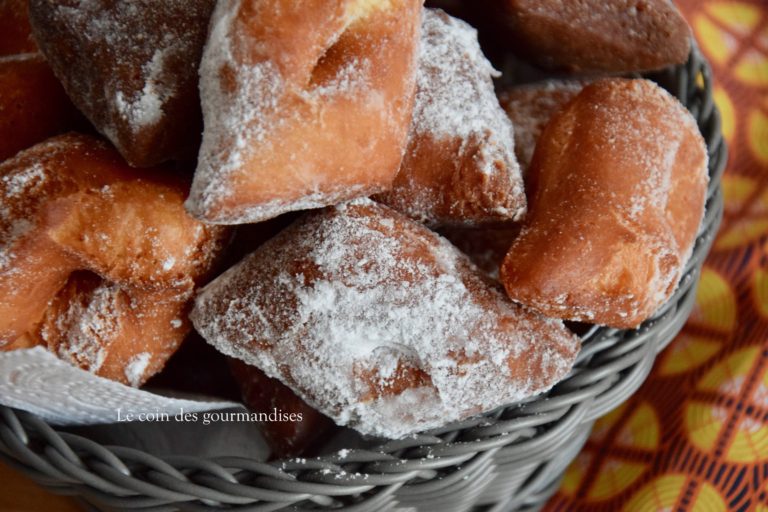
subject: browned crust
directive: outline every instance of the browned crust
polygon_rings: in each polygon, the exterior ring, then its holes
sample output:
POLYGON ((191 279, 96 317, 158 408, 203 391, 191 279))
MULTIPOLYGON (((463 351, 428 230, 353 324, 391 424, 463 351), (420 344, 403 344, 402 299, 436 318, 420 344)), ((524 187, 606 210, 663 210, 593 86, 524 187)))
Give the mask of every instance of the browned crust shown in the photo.
POLYGON ((529 173, 531 212, 519 237, 513 243, 501 269, 502 280, 510 297, 552 316, 626 328, 637 326, 669 298, 675 288, 690 252, 703 214, 707 178, 707 155, 704 141, 689 113, 669 94, 647 80, 606 79, 590 85, 552 119, 539 140, 529 173))

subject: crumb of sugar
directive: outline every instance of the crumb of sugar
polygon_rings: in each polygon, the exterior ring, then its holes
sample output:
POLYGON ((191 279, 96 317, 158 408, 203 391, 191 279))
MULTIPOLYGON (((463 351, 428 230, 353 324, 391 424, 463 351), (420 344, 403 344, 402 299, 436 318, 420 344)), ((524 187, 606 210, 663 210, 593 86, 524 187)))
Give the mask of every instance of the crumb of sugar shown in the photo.
POLYGON ((147 352, 143 352, 133 356, 128 362, 125 367, 125 376, 131 386, 136 387, 140 384, 151 360, 151 353, 147 352))

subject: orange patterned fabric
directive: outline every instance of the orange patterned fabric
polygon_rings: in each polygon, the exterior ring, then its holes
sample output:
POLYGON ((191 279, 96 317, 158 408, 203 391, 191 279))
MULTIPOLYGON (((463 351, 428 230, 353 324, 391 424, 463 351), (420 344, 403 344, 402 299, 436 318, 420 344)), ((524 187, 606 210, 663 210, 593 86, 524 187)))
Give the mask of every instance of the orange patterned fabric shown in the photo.
POLYGON ((768 1, 678 0, 678 4, 694 30, 702 50, 712 64, 716 80, 715 99, 722 113, 723 130, 731 154, 724 180, 725 216, 717 241, 703 271, 694 311, 683 331, 659 357, 647 382, 628 402, 598 421, 584 450, 567 471, 558 494, 546 505, 546 511, 687 511, 768 510, 768 1))

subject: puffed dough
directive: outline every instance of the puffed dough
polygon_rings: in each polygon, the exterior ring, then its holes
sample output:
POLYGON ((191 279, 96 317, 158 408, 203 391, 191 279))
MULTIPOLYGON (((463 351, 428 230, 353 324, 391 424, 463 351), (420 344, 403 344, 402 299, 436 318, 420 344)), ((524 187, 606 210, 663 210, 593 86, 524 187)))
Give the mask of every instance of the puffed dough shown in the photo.
POLYGON ((452 245, 419 223, 368 199, 360 199, 306 215, 204 288, 198 296, 191 317, 197 331, 221 352, 262 369, 269 377, 278 378, 312 406, 342 425, 349 425, 366 434, 399 437, 472 415, 546 391, 569 372, 579 348, 579 340, 558 321, 547 319, 514 304, 452 245))
POLYGON ((148 169, 142 172, 129 167, 109 145, 88 135, 67 134, 45 141, 0 164, 0 351, 29 343, 18 338, 37 340, 86 370, 136 386, 160 368, 189 330, 183 315, 195 287, 211 269, 224 244, 226 233, 222 228, 205 226, 191 218, 182 208, 187 184, 177 177, 159 178, 168 169, 148 169), (131 371, 126 372, 133 357, 140 357, 131 371))
POLYGON ((382 191, 391 185, 402 159, 413 102, 415 64, 419 33, 421 0, 325 0, 288 2, 283 0, 221 0, 215 10, 200 70, 200 83, 205 128, 197 168, 187 208, 196 217, 208 223, 236 224, 257 222, 291 211, 314 208, 382 191))
POLYGON ((540 139, 529 171, 530 213, 519 237, 513 242, 500 272, 509 297, 551 316, 623 328, 636 327, 669 299, 681 278, 685 263, 689 259, 703 214, 708 180, 706 146, 693 117, 674 97, 648 80, 607 79, 590 84, 550 121, 540 139))
POLYGON ((423 15, 415 102, 407 149, 399 172, 390 190, 380 195, 376 199, 413 218, 431 225, 471 225, 521 219, 527 209, 520 167, 515 159, 513 127, 496 99, 492 76, 499 76, 483 54, 477 41, 477 31, 462 21, 451 17, 439 10, 425 9, 423 15))

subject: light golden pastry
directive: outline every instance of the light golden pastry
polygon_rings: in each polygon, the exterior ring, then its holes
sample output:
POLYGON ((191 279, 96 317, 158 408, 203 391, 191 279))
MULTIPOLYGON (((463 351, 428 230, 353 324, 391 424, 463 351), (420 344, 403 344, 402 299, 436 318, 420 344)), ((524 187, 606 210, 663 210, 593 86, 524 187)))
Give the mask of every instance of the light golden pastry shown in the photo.
POLYGON ((150 166, 172 159, 194 162, 202 127, 197 72, 215 0, 136 0, 126 1, 104 0, 77 1, 69 0, 30 0, 30 16, 34 33, 41 49, 72 100, 98 130, 111 141, 132 166, 150 166))
POLYGON ((390 186, 397 172, 404 151, 412 107, 421 5, 420 0, 321 0, 310 3, 279 0, 222 0, 216 7, 200 70, 202 105, 205 125, 197 168, 187 208, 195 217, 210 223, 234 224, 256 222, 280 215, 285 212, 319 207, 378 192, 390 186))
POLYGON ((499 105, 491 78, 498 75, 483 54, 477 41, 477 32, 467 24, 438 10, 424 9, 415 101, 407 151, 391 190, 379 195, 376 199, 413 218, 431 225, 460 224, 477 224, 521 219, 525 212, 526 204, 522 177, 514 152, 513 126, 499 105))
POLYGON ((550 119, 566 104, 581 91, 588 82, 581 80, 549 80, 514 87, 506 89, 499 94, 500 103, 514 125, 515 154, 523 172, 527 170, 530 164, 539 136, 550 119))
POLYGON ((348 425, 364 433, 394 438, 456 420, 546 391, 569 372, 580 343, 559 321, 546 319, 511 303, 471 262, 443 238, 395 211, 367 199, 361 199, 309 213, 202 289, 190 316, 197 331, 221 352, 262 369, 269 377, 278 378, 306 402, 341 425, 348 425))
POLYGON ((498 39, 503 40, 508 49, 525 57, 537 65, 574 71, 604 72, 625 72, 654 70, 685 62, 689 56, 691 33, 689 26, 670 0, 582 0, 578 1, 548 0, 481 0, 488 11, 485 18, 490 18, 498 33, 498 39))
POLYGON ((41 54, 22 54, 0 58, 0 162, 16 154, 16 153, 48 138, 73 128, 79 123, 79 116, 41 54))
POLYGON ((0 0, 0 56, 14 55, 28 53, 36 53, 38 49, 31 32, 28 14, 28 0, 0 0))
POLYGON ((36 339, 75 364, 102 376, 137 385, 159 368, 189 330, 183 314, 196 285, 207 275, 222 247, 226 233, 221 228, 204 226, 187 215, 182 206, 187 184, 177 177, 160 178, 156 176, 168 170, 151 169, 140 171, 130 168, 108 144, 87 135, 67 134, 47 140, 0 164, 0 349, 18 346, 21 336, 36 339), (138 356, 139 362, 130 370, 131 361, 138 356))
POLYGON ((529 171, 530 213, 521 232, 511 246, 500 272, 509 297, 551 316, 623 328, 636 327, 662 305, 673 293, 689 258, 703 214, 708 177, 706 147, 693 117, 674 97, 648 80, 607 79, 592 83, 551 120, 541 136, 529 171))

